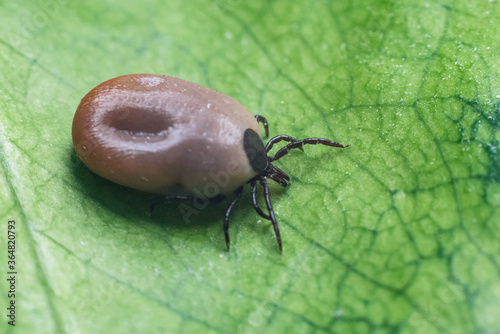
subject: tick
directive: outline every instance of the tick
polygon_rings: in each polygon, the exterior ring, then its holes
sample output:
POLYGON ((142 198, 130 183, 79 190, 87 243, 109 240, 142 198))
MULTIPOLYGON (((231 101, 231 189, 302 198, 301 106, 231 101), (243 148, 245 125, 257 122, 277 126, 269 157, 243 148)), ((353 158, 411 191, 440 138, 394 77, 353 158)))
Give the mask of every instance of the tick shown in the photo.
POLYGON ((73 144, 78 156, 88 168, 97 174, 116 183, 139 190, 163 195, 164 200, 173 198, 190 199, 200 196, 209 199, 235 194, 226 212, 223 227, 227 247, 229 251, 229 217, 238 200, 242 197, 243 185, 250 183, 252 204, 258 215, 272 223, 280 251, 282 253, 282 242, 276 218, 270 198, 270 192, 267 180, 273 180, 283 187, 287 186, 290 177, 273 163, 295 149, 303 150, 305 144, 319 144, 340 148, 349 147, 327 139, 319 138, 310 138, 299 140, 287 135, 279 135, 270 139, 264 146, 260 133, 259 123, 262 123, 268 138, 269 132, 267 120, 261 116, 254 116, 237 101, 221 93, 194 83, 173 77, 150 74, 130 74, 110 79, 93 88, 82 100, 75 113, 72 129, 73 144), (260 208, 257 199, 257 187, 261 185, 267 213, 260 208), (267 155, 273 146, 282 141, 287 143, 273 155, 267 155))

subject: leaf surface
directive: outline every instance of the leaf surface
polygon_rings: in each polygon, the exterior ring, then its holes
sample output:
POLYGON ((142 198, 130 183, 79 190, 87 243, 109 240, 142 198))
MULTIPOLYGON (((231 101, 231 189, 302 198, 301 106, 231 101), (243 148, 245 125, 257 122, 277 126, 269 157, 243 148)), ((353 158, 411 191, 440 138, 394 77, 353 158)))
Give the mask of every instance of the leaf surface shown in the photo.
MULTIPOLYGON (((71 2, 60 0, 51 2, 0 2, 0 74, 0 152, 1 244, 7 245, 7 220, 16 220, 17 317, 15 328, 2 321, 1 333, 157 333, 174 332, 233 333, 237 332, 420 333, 499 333, 500 327, 500 190, 499 127, 500 94, 499 57, 500 15, 498 1, 361 1, 345 2, 317 1, 242 1, 238 0, 146 2, 100 1, 71 2), (162 205, 150 218, 146 213, 153 196, 112 184, 89 171, 74 154, 71 139, 71 120, 81 98, 93 87, 109 78, 130 73, 155 73, 179 77, 223 92, 269 120, 271 135, 286 134, 299 138, 322 137, 353 146, 343 150, 316 145, 287 155, 276 164, 293 178, 287 190, 271 185, 272 198, 283 239, 284 251, 280 258, 272 227, 252 210, 248 186, 231 219, 232 252, 226 253, 221 225, 228 202, 207 206, 185 220, 178 201, 162 205)), ((7 254, 2 250, 0 265, 2 273, 7 272, 7 254)), ((2 276, 1 291, 8 291, 7 281, 2 276)), ((10 300, 1 293, 2 309, 10 300)))

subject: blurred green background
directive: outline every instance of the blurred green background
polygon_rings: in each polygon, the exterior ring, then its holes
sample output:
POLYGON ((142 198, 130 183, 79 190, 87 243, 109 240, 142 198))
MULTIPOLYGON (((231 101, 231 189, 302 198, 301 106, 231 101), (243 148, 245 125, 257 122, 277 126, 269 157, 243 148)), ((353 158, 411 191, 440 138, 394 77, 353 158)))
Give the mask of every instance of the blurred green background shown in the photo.
POLYGON ((500 333, 500 191, 499 130, 500 90, 499 63, 500 10, 498 1, 282 1, 80 1, 56 0, 52 1, 0 1, 0 227, 1 333, 500 333), (81 98, 99 82, 127 73, 155 73, 179 77, 221 91, 269 120, 271 135, 286 134, 299 138, 322 136, 353 146, 345 151, 313 146, 285 157, 277 165, 291 175, 292 183, 286 190, 274 185, 271 189, 284 244, 284 255, 280 258, 272 228, 253 211, 247 189, 233 216, 231 230, 232 252, 226 253, 221 225, 227 202, 205 208, 186 225, 175 201, 161 207, 150 217, 145 213, 153 196, 118 186, 96 176, 80 163, 72 150, 71 120, 81 98), (7 220, 16 220, 17 316, 15 328, 7 324, 7 220))

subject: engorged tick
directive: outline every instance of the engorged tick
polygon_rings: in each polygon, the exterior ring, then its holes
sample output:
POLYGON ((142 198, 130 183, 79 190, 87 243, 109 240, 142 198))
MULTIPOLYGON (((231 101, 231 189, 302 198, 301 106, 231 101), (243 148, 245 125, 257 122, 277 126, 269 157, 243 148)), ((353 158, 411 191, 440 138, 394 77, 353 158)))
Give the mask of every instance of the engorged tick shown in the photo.
POLYGON ((229 218, 233 208, 242 195, 243 186, 247 183, 251 184, 252 204, 259 216, 272 222, 281 254, 282 242, 277 222, 271 202, 267 179, 271 179, 285 188, 290 177, 273 163, 295 148, 302 149, 305 144, 320 144, 341 148, 349 147, 327 139, 319 138, 296 139, 286 135, 279 135, 270 139, 264 147, 260 134, 259 123, 263 124, 267 138, 269 133, 268 124, 265 118, 258 115, 254 117, 248 110, 235 100, 221 93, 185 80, 167 76, 150 74, 130 74, 110 79, 93 88, 82 100, 74 116, 72 134, 74 147, 79 157, 90 170, 107 179, 130 188, 164 195, 164 200, 172 198, 187 199, 202 195, 209 199, 234 193, 235 197, 226 212, 223 227, 227 247, 229 251, 229 218), (259 183, 263 188, 267 214, 260 208, 257 201, 257 188, 259 183), (274 155, 267 155, 274 145, 282 141, 288 142, 274 155))

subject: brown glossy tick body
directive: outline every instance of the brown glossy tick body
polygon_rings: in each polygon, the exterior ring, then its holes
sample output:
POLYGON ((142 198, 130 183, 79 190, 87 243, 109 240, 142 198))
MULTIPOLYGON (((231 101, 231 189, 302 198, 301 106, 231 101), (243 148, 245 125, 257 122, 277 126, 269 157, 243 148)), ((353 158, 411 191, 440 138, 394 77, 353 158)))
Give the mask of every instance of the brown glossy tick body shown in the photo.
POLYGON ((284 135, 275 136, 264 146, 260 135, 259 122, 263 123, 267 138, 269 125, 263 116, 254 116, 237 101, 217 91, 178 78, 149 74, 132 74, 110 79, 95 87, 82 100, 74 116, 72 133, 75 150, 87 167, 99 175, 116 183, 136 189, 164 195, 164 199, 176 198, 187 199, 197 196, 212 198, 233 193, 235 197, 227 210, 224 222, 224 232, 227 246, 229 250, 229 216, 235 204, 241 197, 244 184, 250 183, 252 190, 252 205, 262 218, 272 221, 280 251, 282 251, 282 243, 276 219, 270 199, 267 179, 271 179, 285 188, 290 177, 272 163, 287 154, 292 148, 301 148, 306 144, 319 144, 342 148, 349 147, 326 139, 312 138, 300 140, 284 135), (256 193, 258 184, 263 187, 267 214, 258 206, 256 193), (273 156, 267 155, 273 145, 281 141, 289 142, 273 156))

